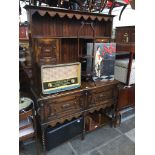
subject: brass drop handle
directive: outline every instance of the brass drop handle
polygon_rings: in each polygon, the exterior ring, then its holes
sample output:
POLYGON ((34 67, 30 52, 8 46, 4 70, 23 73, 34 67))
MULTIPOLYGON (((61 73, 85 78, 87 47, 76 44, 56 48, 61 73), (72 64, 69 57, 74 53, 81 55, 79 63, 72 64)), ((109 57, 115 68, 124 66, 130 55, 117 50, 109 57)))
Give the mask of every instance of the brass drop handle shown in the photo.
POLYGON ((91 105, 91 106, 95 106, 96 104, 96 102, 94 100, 91 105))
POLYGON ((77 106, 77 102, 75 100, 74 105, 75 103, 75 108, 77 106))
POLYGON ((40 115, 41 113, 41 109, 39 107, 37 110, 37 114, 40 115))
POLYGON ((100 93, 99 97, 103 97, 105 95, 101 94, 100 93))
POLYGON ((71 104, 65 104, 61 106, 63 107, 61 108, 65 109, 71 106, 69 105, 71 104))

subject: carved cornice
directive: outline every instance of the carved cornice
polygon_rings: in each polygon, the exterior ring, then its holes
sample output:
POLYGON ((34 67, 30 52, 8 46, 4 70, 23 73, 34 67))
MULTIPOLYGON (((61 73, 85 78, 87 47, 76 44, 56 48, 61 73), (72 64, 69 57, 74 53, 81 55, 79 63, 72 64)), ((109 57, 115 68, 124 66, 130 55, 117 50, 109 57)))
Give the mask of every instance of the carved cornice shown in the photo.
POLYGON ((61 9, 49 7, 42 7, 30 6, 26 5, 24 8, 28 11, 32 10, 31 11, 31 16, 35 14, 36 13, 37 13, 41 16, 45 16, 47 14, 52 17, 55 17, 56 15, 60 17, 60 18, 69 17, 67 18, 71 19, 75 17, 78 20, 84 18, 82 19, 86 20, 90 19, 94 21, 94 20, 103 21, 101 20, 105 21, 109 21, 107 20, 112 21, 114 16, 115 15, 109 15, 96 13, 86 12, 75 11, 71 10, 61 9))

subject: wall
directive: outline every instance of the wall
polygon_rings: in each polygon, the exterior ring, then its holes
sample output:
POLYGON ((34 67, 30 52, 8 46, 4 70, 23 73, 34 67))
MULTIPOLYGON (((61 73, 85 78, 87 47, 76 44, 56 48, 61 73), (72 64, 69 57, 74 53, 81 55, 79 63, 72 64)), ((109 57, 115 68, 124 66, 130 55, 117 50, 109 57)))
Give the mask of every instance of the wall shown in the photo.
POLYGON ((112 13, 113 15, 117 15, 118 16, 114 17, 113 26, 113 28, 120 26, 128 26, 135 25, 136 19, 135 10, 132 9, 130 5, 129 4, 122 14, 120 22, 119 19, 119 15, 122 7, 118 8, 115 8, 112 13))

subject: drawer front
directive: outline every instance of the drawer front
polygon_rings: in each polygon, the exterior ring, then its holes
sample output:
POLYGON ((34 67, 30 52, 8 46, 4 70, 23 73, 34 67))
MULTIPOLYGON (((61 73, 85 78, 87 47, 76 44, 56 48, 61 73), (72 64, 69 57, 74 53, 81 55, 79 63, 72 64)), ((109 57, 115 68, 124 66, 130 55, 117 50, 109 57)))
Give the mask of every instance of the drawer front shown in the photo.
POLYGON ((45 102, 44 103, 42 107, 41 108, 42 113, 41 114, 42 119, 44 122, 48 121, 52 119, 56 119, 64 117, 68 115, 71 115, 75 113, 80 113, 78 112, 82 111, 83 103, 82 96, 79 92, 79 94, 70 95, 66 96, 61 96, 56 98, 50 99, 45 102))
POLYGON ((94 107, 99 105, 103 105, 110 101, 110 103, 113 99, 113 93, 114 87, 112 86, 108 86, 110 87, 102 87, 94 89, 89 95, 88 98, 88 105, 87 105, 89 108, 94 107))

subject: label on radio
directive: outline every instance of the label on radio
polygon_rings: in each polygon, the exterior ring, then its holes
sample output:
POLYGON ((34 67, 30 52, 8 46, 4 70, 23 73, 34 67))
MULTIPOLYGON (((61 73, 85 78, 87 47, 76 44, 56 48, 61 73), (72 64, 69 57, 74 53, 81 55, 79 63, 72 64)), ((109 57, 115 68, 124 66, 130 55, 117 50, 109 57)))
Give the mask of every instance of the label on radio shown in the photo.
POLYGON ((78 83, 78 78, 76 77, 74 78, 66 79, 55 81, 48 82, 44 82, 43 85, 44 89, 47 89, 60 87, 68 85, 73 85, 78 83))

